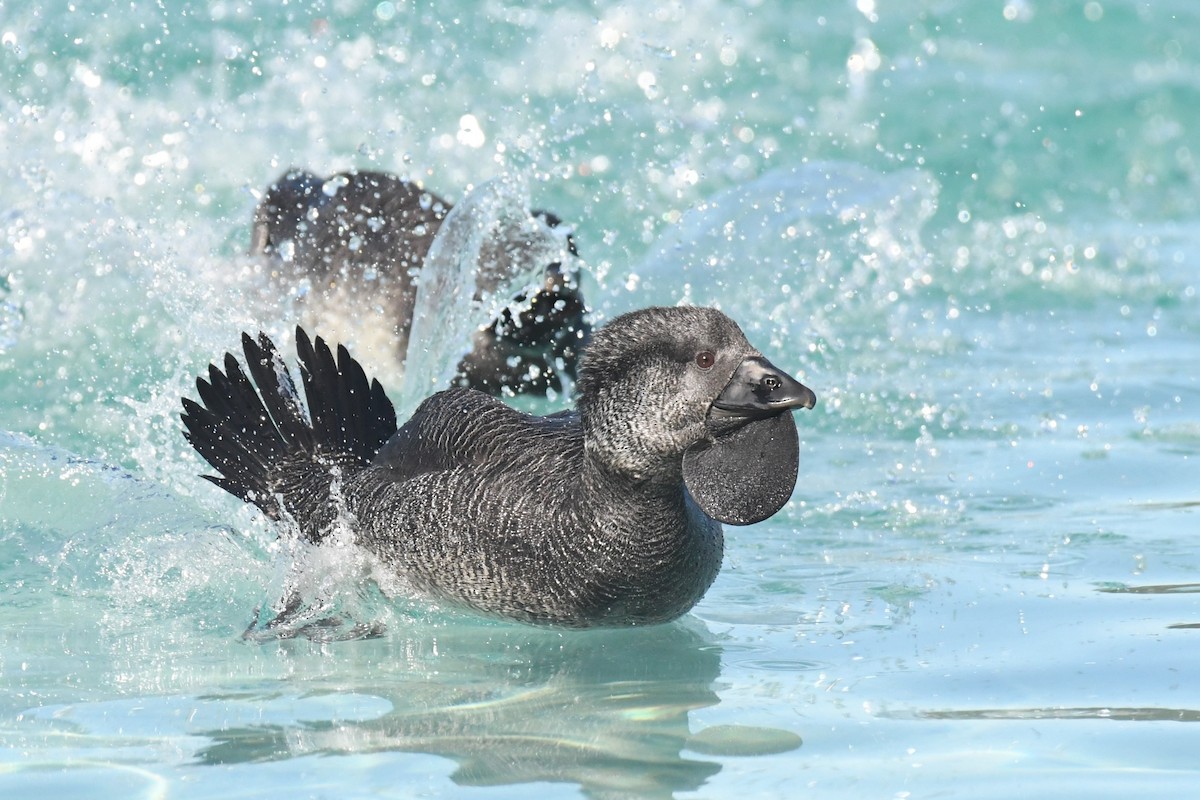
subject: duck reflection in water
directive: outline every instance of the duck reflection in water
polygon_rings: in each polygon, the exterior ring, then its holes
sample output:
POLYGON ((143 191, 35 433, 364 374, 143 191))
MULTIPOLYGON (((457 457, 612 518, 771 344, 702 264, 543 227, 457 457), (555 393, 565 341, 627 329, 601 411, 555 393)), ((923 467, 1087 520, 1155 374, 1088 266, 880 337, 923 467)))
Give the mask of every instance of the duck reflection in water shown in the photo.
POLYGON ((720 646, 695 618, 652 629, 622 629, 569 632, 469 621, 465 615, 450 626, 411 631, 407 636, 367 640, 354 645, 370 650, 355 656, 354 680, 386 672, 389 683, 337 681, 337 692, 384 697, 392 706, 390 713, 361 723, 332 720, 218 730, 209 734, 214 743, 200 754, 206 765, 293 759, 307 755, 339 755, 403 751, 440 755, 458 763, 450 778, 460 786, 492 786, 561 781, 577 785, 587 797, 668 797, 678 792, 695 791, 722 768, 719 762, 685 754, 694 753, 751 755, 787 751, 800 746, 800 737, 782 730, 750 728, 701 731, 694 735, 688 712, 719 703, 714 687, 720 672, 720 646), (377 670, 361 670, 363 657, 388 665, 377 670))

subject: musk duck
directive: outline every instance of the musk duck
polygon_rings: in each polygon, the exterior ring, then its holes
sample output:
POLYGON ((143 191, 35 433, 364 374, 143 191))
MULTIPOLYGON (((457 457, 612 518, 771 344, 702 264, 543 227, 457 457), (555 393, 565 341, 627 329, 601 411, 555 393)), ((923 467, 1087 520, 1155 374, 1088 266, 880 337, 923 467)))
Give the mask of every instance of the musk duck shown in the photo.
POLYGON ((204 477, 274 518, 291 520, 305 539, 318 543, 338 526, 349 526, 357 542, 418 592, 440 601, 519 621, 573 627, 612 627, 664 623, 681 616, 698 602, 718 574, 723 554, 722 524, 747 525, 776 514, 792 494, 798 470, 798 437, 792 410, 815 407, 815 393, 765 359, 727 315, 708 307, 664 307, 630 311, 595 331, 581 359, 574 409, 543 416, 525 414, 478 390, 456 387, 431 395, 399 429, 392 403, 344 348, 295 332, 306 411, 283 359, 268 336, 242 334, 244 365, 231 353, 197 382, 200 403, 183 398, 184 435, 219 475, 204 477))

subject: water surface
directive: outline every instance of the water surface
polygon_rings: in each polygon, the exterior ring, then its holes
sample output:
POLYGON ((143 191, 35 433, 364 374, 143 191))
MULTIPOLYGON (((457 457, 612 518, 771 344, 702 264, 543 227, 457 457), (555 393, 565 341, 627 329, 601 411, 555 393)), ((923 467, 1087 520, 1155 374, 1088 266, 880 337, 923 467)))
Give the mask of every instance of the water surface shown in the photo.
MULTIPOLYGON (((1200 557, 1198 550, 1200 176, 1192 132, 1200 128, 1200 11, 1188 2, 945 1, 597 3, 338 2, 265 8, 229 2, 167 7, 141 2, 106 7, 56 2, 0 8, 0 603, 0 794, 17 797, 529 797, 1008 797, 1191 796, 1200 741, 1200 557), (561 632, 490 622, 379 589, 350 545, 316 554, 282 541, 251 511, 194 476, 203 469, 179 434, 178 397, 246 329, 288 336, 298 313, 244 256, 256 193, 292 164, 327 173, 353 167, 392 170, 456 201, 500 178, 573 223, 598 318, 652 303, 718 303, 770 357, 816 389, 821 405, 801 415, 802 473, 792 502, 769 522, 727 530, 726 567, 705 600, 681 623, 643 631, 561 632), (294 638, 244 636, 257 608, 274 600, 297 562, 340 623, 296 629, 294 638)), ((523 403, 546 412, 570 399, 523 403)))

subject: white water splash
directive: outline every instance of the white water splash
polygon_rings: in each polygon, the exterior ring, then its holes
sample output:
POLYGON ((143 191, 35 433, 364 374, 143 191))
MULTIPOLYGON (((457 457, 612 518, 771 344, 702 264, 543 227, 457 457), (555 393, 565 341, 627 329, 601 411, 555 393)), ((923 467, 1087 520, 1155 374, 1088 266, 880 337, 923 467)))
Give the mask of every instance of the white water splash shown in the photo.
POLYGON ((463 354, 470 348, 471 334, 494 319, 518 291, 542 282, 542 271, 549 263, 565 261, 568 257, 564 233, 554 231, 529 213, 529 193, 522 180, 506 174, 486 182, 470 191, 447 215, 429 251, 420 276, 405 367, 405 382, 398 397, 394 396, 398 419, 406 419, 423 397, 448 385, 463 354))
POLYGON ((920 240, 921 229, 936 210, 938 184, 930 175, 913 169, 884 174, 850 163, 816 162, 771 172, 753 181, 723 190, 689 211, 659 239, 637 269, 640 285, 639 300, 644 303, 687 303, 718 306, 735 315, 748 332, 766 331, 784 341, 795 324, 810 327, 809 336, 836 337, 835 327, 822 325, 822 318, 839 318, 846 307, 863 306, 874 314, 928 281, 929 261, 920 240), (774 280, 753 279, 762 275, 774 275, 774 280))

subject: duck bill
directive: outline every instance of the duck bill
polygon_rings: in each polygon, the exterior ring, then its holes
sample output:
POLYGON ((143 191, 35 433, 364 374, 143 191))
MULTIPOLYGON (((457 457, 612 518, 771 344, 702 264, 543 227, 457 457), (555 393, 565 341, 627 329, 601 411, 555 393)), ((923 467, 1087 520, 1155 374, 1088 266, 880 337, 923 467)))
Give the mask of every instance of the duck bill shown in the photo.
POLYGON ((742 361, 721 393, 712 403, 711 416, 715 418, 761 418, 800 408, 813 409, 816 403, 816 397, 814 392, 761 356, 751 356, 742 361))

